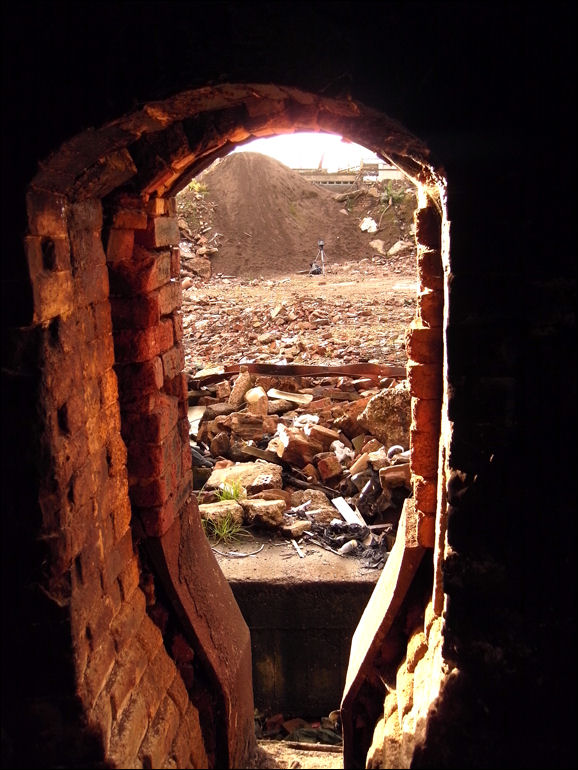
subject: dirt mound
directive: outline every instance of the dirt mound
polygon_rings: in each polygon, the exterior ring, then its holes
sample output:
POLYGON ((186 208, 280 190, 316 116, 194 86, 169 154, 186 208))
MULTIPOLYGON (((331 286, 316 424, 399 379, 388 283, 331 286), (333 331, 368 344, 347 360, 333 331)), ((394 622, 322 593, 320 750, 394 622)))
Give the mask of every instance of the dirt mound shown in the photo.
MULTIPOLYGON (((271 277, 308 270, 317 254, 318 240, 324 240, 326 265, 357 261, 375 255, 375 248, 368 244, 379 237, 385 242, 386 248, 407 235, 407 229, 400 228, 393 209, 383 224, 383 232, 372 234, 359 230, 359 223, 369 204, 383 212, 387 203, 364 195, 351 201, 337 201, 335 194, 311 183, 278 161, 258 153, 245 152, 232 154, 214 164, 196 179, 209 190, 205 195, 212 211, 212 245, 219 249, 211 257, 212 273, 233 276, 256 277, 271 277)), ((185 207, 187 194, 193 199, 196 193, 192 190, 181 193, 181 208, 185 207)), ((405 212, 401 219, 407 223, 405 212)), ((416 206, 410 202, 410 210, 416 206)))

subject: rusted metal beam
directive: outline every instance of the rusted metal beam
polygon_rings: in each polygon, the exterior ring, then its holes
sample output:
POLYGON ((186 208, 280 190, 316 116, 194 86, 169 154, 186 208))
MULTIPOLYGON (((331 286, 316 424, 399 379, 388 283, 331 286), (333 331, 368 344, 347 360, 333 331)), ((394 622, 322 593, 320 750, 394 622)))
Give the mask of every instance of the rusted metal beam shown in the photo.
POLYGON ((247 368, 250 373, 291 377, 304 376, 308 377, 319 376, 346 376, 365 377, 375 380, 387 377, 395 379, 405 379, 407 375, 405 366, 393 364, 374 364, 368 363, 327 365, 282 364, 249 363, 245 364, 236 364, 223 366, 221 372, 191 377, 191 381, 196 381, 202 384, 208 384, 219 381, 228 376, 238 374, 242 366, 247 368))

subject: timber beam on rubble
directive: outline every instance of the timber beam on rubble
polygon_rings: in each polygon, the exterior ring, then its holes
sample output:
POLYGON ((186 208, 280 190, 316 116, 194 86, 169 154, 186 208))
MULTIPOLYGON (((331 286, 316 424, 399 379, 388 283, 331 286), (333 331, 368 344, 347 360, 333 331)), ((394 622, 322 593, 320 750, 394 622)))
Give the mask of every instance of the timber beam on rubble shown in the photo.
POLYGON ((221 380, 225 377, 236 375, 244 368, 250 373, 294 377, 303 376, 307 377, 324 376, 348 376, 369 378, 377 381, 384 378, 405 379, 407 375, 405 366, 394 364, 376 364, 368 363, 328 365, 282 364, 248 363, 228 365, 212 369, 202 370, 191 377, 191 381, 204 385, 221 380))

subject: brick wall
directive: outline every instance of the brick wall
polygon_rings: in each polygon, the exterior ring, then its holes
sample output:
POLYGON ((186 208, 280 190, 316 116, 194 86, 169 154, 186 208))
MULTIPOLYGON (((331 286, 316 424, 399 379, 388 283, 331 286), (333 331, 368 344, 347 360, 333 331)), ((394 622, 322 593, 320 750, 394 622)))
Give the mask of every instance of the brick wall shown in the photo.
MULTIPOLYGON (((6 217, 2 312, 10 326, 3 349, 4 490, 3 511, 4 637, 7 644, 3 675, 3 741, 23 763, 100 767, 125 738, 151 764, 198 741, 192 725, 173 735, 185 701, 168 681, 174 670, 162 647, 143 670, 159 639, 138 597, 136 552, 127 535, 129 489, 151 531, 163 532, 175 481, 157 470, 175 419, 157 420, 178 389, 176 344, 169 341, 172 289, 161 300, 162 230, 172 215, 165 202, 191 175, 247 137, 299 129, 332 130, 382 153, 418 178, 430 161, 426 145, 446 164, 452 260, 444 263, 444 369, 436 509, 449 515, 436 521, 433 614, 444 619, 443 658, 454 672, 429 715, 425 742, 413 749, 413 766, 568 765, 575 723, 574 682, 575 532, 575 297, 574 200, 566 180, 573 180, 574 122, 567 94, 572 23, 562 10, 518 14, 516 7, 480 10, 395 8, 373 6, 367 18, 355 3, 329 15, 318 3, 306 6, 307 23, 293 12, 238 13, 235 4, 190 4, 151 9, 103 5, 90 21, 100 43, 97 54, 78 31, 83 9, 11 5, 14 23, 4 25, 6 58, 15 73, 5 83, 8 91, 6 201, 14 216, 6 217), (110 264, 128 262, 139 250, 151 266, 115 295, 113 332, 103 244, 110 264), (130 359, 116 362, 119 385, 151 390, 142 426, 119 409, 114 368, 115 345, 130 359), (363 24, 390 26, 397 28, 386 52, 362 42, 363 24), (147 462, 126 468, 121 431, 128 431, 133 445, 152 447, 147 462), (98 239, 100 198, 105 200, 107 237, 98 239), (425 140, 418 141, 382 114, 393 114, 425 140), (108 195, 121 188, 128 197, 108 209, 108 195)), ((410 346, 415 387, 431 365, 420 346, 432 311, 439 320, 439 294, 424 282, 410 346)), ((433 450, 425 441, 426 466, 414 467, 416 499, 427 523, 433 502, 433 450)), ((208 560, 190 582, 201 603, 213 578, 208 560)), ((420 260, 435 256, 424 219, 420 260)), ((413 409, 431 421, 425 394, 413 409)), ((184 673, 186 648, 171 651, 184 673)), ((205 680, 201 690, 208 702, 216 684, 205 680)), ((181 513, 162 536, 164 540, 184 521, 181 513)), ((442 223, 442 255, 449 238, 447 222, 442 223)), ((201 753, 177 764, 204 764, 201 753)), ((210 725, 203 724, 204 748, 209 746, 210 725)), ((210 631, 226 635, 211 615, 210 631)))
MULTIPOLYGON (((77 757, 103 757, 117 766, 157 766, 171 756, 177 766, 207 766, 197 710, 193 707, 181 678, 164 647, 161 633, 146 613, 146 598, 139 585, 139 562, 133 544, 129 482, 131 468, 121 430, 109 288, 109 277, 101 237, 102 207, 93 199, 70 205, 65 199, 32 189, 28 198, 30 233, 26 239, 26 252, 34 298, 34 317, 27 336, 35 335, 35 349, 27 351, 41 372, 37 403, 29 405, 38 418, 36 428, 44 470, 38 494, 42 522, 37 537, 45 552, 45 566, 37 588, 60 609, 60 627, 67 628, 67 649, 59 651, 71 660, 75 703, 81 704, 83 742, 77 738, 77 757)), ((162 293, 156 281, 159 315, 153 334, 137 350, 136 359, 157 355, 169 400, 176 402, 165 434, 172 438, 171 452, 178 461, 172 482, 176 490, 187 483, 179 477, 182 457, 178 402, 183 400, 178 361, 172 362, 169 355, 179 350, 170 316, 179 300, 162 293), (162 325, 160 309, 169 320, 162 325)), ((62 695, 60 719, 53 715, 54 724, 60 724, 62 742, 70 740, 65 715, 72 697, 62 695)), ((144 436, 156 450, 164 437, 155 428, 144 436)), ((45 644, 56 635, 51 623, 42 630, 45 644)), ((125 360, 131 353, 122 350, 122 332, 116 359, 125 360)), ((160 451, 157 464, 173 468, 160 451)), ((46 707, 40 700, 29 705, 34 712, 46 707)), ((164 274, 170 284, 170 251, 164 274)), ((57 730, 52 738, 56 752, 59 740, 57 730)))
POLYGON ((443 619, 435 614, 432 601, 426 607, 423 626, 416 628, 407 643, 407 651, 397 670, 395 685, 385 697, 383 714, 377 722, 372 743, 367 755, 366 767, 370 769, 410 767, 416 746, 424 742, 429 713, 448 677, 448 673, 444 668, 442 653, 442 633, 443 619))

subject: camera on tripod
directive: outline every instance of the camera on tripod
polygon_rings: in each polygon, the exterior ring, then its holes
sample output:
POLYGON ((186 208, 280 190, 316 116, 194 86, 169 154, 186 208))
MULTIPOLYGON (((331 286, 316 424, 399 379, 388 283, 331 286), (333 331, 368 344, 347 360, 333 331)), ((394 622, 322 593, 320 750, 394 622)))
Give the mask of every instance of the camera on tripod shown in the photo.
POLYGON ((321 274, 325 275, 324 254, 324 241, 320 239, 318 241, 318 250, 317 255, 314 261, 311 265, 310 274, 312 275, 321 274))

